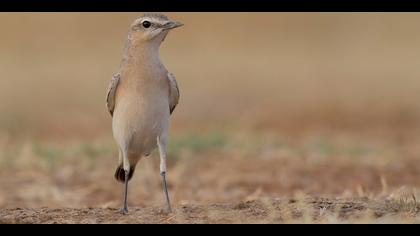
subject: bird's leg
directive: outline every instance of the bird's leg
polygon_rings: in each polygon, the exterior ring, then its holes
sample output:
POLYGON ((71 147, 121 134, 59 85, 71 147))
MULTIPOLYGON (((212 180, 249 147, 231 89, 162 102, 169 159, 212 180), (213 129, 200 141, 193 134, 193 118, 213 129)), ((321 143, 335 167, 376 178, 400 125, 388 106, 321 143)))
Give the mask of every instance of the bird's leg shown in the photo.
POLYGON ((160 172, 162 179, 165 197, 166 197, 167 209, 167 210, 170 214, 172 211, 168 190, 166 178, 166 138, 157 137, 159 138, 157 138, 160 157, 160 172))
POLYGON ((128 186, 130 170, 130 166, 128 158, 128 152, 124 149, 123 151, 122 149, 122 154, 123 168, 125 176, 124 181, 124 202, 121 211, 122 214, 128 214, 128 186))
POLYGON ((161 172, 162 179, 163 183, 164 189, 167 205, 167 210, 170 214, 172 211, 170 201, 167 185, 166 178, 166 172, 161 172))
POLYGON ((127 200, 128 196, 128 182, 129 174, 129 170, 124 170, 125 172, 125 176, 124 193, 124 201, 123 206, 121 210, 121 213, 124 214, 128 214, 128 204, 127 200))

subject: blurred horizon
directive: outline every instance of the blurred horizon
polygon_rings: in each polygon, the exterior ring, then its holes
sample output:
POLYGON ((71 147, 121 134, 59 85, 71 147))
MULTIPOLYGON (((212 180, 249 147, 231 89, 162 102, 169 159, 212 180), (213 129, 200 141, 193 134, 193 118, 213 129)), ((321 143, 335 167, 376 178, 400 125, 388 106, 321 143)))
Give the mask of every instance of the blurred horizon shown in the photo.
MULTIPOLYGON (((406 131, 419 130, 420 73, 418 48, 420 40, 420 29, 417 25, 420 15, 415 13, 165 13, 171 18, 181 21, 186 25, 171 32, 161 47, 161 56, 165 65, 177 78, 181 92, 180 103, 173 117, 173 132, 220 129, 243 130, 257 130, 290 134, 302 132, 306 129, 321 129, 350 132, 363 132, 374 129, 380 131, 396 129, 406 131)), ((100 135, 110 135, 110 118, 105 108, 105 95, 109 80, 118 68, 129 25, 140 13, 1 13, 0 24, 3 34, 0 44, 0 63, 2 74, 0 89, 0 108, 3 114, 0 119, 0 132, 10 135, 27 135, 38 138, 93 137, 100 135)))

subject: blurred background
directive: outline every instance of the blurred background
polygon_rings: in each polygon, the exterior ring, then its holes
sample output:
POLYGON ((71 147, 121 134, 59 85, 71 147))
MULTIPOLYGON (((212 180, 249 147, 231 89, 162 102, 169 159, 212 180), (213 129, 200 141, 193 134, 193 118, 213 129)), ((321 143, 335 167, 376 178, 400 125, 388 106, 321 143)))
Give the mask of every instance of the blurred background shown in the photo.
MULTIPOLYGON (((316 195, 351 196, 374 196, 385 195, 404 186, 414 188, 420 184, 420 167, 418 163, 420 152, 420 53, 420 13, 166 13, 170 18, 183 22, 185 26, 171 32, 161 47, 161 58, 166 66, 177 78, 181 94, 180 103, 173 114, 170 147, 169 181, 175 203, 194 202, 225 202, 269 196, 290 196, 300 192, 316 195)), ((0 20, 0 112, 0 207, 27 206, 79 207, 86 206, 119 206, 123 187, 112 178, 117 164, 117 153, 111 131, 111 119, 105 107, 105 97, 108 83, 118 68, 130 23, 142 13, 0 13, 0 20)), ((142 160, 132 182, 131 203, 137 205, 164 204, 160 182, 157 152, 152 157, 142 160)))

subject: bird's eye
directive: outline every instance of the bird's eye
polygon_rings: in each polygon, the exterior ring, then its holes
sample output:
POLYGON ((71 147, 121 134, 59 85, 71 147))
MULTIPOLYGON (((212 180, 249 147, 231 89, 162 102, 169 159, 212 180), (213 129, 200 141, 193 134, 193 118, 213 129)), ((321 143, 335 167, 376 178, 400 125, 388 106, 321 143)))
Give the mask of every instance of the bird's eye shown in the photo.
POLYGON ((143 21, 142 24, 144 28, 149 28, 151 25, 152 24, 148 21, 143 21))

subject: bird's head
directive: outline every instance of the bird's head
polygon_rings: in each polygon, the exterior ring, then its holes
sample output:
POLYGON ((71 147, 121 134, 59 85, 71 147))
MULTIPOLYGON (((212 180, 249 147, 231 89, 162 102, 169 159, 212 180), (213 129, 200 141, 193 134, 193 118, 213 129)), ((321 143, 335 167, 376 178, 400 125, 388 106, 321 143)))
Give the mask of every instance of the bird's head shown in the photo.
POLYGON ((140 41, 144 43, 151 42, 160 44, 165 38, 167 34, 170 30, 184 25, 179 22, 173 21, 166 16, 162 14, 156 13, 146 13, 141 17, 137 18, 130 26, 130 32, 133 38, 140 41))

